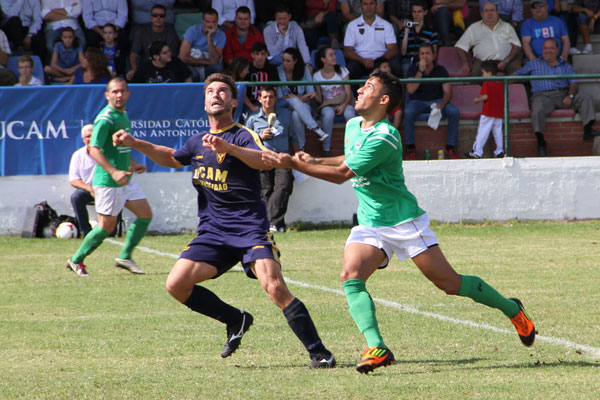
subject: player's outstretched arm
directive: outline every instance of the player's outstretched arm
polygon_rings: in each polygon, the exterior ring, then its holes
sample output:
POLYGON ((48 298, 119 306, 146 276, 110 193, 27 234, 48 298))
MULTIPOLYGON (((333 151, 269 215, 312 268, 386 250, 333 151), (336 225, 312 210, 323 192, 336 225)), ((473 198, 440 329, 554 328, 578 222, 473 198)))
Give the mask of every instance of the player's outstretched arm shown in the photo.
POLYGON ((263 161, 267 164, 275 168, 283 168, 294 169, 309 175, 332 183, 341 184, 355 176, 354 172, 347 167, 343 162, 337 165, 320 164, 301 160, 300 157, 292 157, 288 154, 282 153, 278 153, 268 150, 262 152, 263 161))
POLYGON ((180 168, 184 166, 181 163, 173 157, 175 150, 169 147, 165 146, 156 145, 152 143, 142 140, 133 137, 123 130, 121 130, 113 135, 113 143, 115 146, 122 145, 133 148, 144 154, 156 163, 163 166, 171 168, 180 168))
POLYGON ((210 134, 205 134, 203 137, 203 146, 213 151, 219 153, 227 153, 239 159, 250 167, 259 170, 268 170, 273 168, 263 160, 261 155, 263 152, 258 150, 239 146, 230 143, 217 136, 210 134))

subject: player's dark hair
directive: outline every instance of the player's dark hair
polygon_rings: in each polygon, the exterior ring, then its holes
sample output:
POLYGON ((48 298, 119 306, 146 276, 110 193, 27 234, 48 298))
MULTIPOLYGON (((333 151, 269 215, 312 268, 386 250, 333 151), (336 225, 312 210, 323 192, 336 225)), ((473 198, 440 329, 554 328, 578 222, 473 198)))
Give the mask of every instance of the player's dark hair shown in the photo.
POLYGON ((251 15, 251 10, 246 6, 240 6, 240 7, 236 9, 236 15, 240 13, 242 14, 246 14, 251 15))
POLYGON ((156 55, 160 55, 162 51, 163 48, 169 44, 164 41, 160 40, 155 40, 151 45, 149 49, 149 53, 151 57, 151 58, 156 55))
POLYGON ((301 55, 300 51, 296 48, 292 47, 289 47, 283 51, 283 54, 287 54, 291 56, 295 62, 292 74, 293 81, 299 81, 303 79, 305 72, 306 67, 301 55))
POLYGON ((392 112, 400 103, 403 93, 403 89, 400 80, 391 74, 387 72, 380 71, 376 71, 370 74, 369 78, 375 78, 380 81, 381 85, 380 95, 386 95, 389 97, 389 101, 386 110, 388 114, 392 112))
POLYGON ((266 51, 268 54, 268 50, 265 43, 263 42, 255 42, 252 47, 251 52, 254 53, 258 53, 262 51, 266 51))
POLYGON ((497 75, 498 71, 498 61, 490 60, 486 60, 488 61, 483 61, 481 64, 481 69, 491 73, 493 76, 497 75))
POLYGON ((238 95, 237 85, 232 77, 226 74, 222 73, 214 73, 210 75, 205 79, 205 90, 211 83, 216 82, 221 82, 227 84, 230 88, 232 92, 232 97, 237 99, 238 95))
POLYGON ((108 92, 111 84, 113 82, 123 82, 125 85, 127 92, 128 90, 128 85, 126 79, 121 76, 117 76, 115 77, 111 77, 106 86, 106 92, 108 92))
MULTIPOLYGON (((318 52, 315 58, 315 65, 318 71, 324 67, 324 62, 323 64, 322 58, 325 58, 325 55, 328 49, 333 49, 331 50, 336 51, 330 46, 326 46, 319 48, 318 52)), ((336 73, 341 75, 341 68, 339 64, 334 65, 334 67, 336 73)))

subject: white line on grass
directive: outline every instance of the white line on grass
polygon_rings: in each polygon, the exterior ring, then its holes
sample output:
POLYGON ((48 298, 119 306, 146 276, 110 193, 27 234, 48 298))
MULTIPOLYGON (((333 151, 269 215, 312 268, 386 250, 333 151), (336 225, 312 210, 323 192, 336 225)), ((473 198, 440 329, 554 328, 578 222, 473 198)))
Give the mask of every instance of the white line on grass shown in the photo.
MULTIPOLYGON (((385 299, 373 298, 373 301, 382 305, 412 314, 421 315, 437 319, 446 322, 450 322, 455 324, 468 326, 500 333, 514 335, 514 330, 510 330, 496 327, 485 323, 479 323, 467 320, 463 320, 434 313, 420 310, 411 306, 398 303, 385 299)), ((600 349, 590 346, 576 343, 565 339, 546 336, 537 335, 536 340, 566 347, 585 352, 596 358, 600 358, 600 349)), ((286 277, 286 282, 298 286, 322 291, 345 296, 342 290, 316 285, 290 279, 286 277)), ((179 255, 170 253, 166 253, 145 247, 137 246, 136 248, 141 251, 167 257, 178 259, 179 255)), ((108 238, 105 241, 122 246, 124 243, 108 238)), ((234 267, 235 270, 243 271, 242 267, 234 267)))

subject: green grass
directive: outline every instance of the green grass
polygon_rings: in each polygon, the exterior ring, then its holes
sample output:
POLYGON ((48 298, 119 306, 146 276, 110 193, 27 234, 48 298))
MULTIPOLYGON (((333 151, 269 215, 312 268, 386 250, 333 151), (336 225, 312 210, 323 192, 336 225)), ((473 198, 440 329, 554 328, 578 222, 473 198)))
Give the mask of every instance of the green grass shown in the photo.
MULTIPOLYGON (((192 312, 169 297, 163 285, 175 258, 136 250, 135 258, 148 274, 137 277, 114 267, 112 261, 120 249, 115 243, 105 243, 86 260, 91 278, 80 278, 65 269, 65 261, 79 246, 80 240, 0 238, 0 398, 121 399, 360 399, 414 399, 597 398, 600 391, 600 267, 600 221, 564 223, 522 223, 433 226, 447 257, 459 273, 479 275, 505 295, 522 299, 541 334, 533 348, 522 347, 511 324, 501 313, 463 298, 447 296, 427 281, 410 261, 392 263, 369 280, 368 287, 372 296, 427 313, 498 327, 503 332, 461 324, 377 303, 378 318, 386 344, 393 350, 398 362, 364 377, 353 369, 366 343, 348 313, 344 296, 317 288, 341 289, 338 276, 341 269, 343 249, 348 229, 301 230, 275 236, 282 253, 284 275, 291 281, 306 283, 309 287, 290 284, 291 291, 306 304, 326 345, 335 353, 339 367, 332 370, 308 370, 305 350, 289 329, 281 312, 267 298, 257 281, 247 279, 242 272, 232 271, 205 285, 234 305, 252 312, 256 321, 234 356, 224 360, 219 357, 225 337, 224 325, 192 312)), ((177 256, 192 235, 147 236, 140 246, 177 256)))

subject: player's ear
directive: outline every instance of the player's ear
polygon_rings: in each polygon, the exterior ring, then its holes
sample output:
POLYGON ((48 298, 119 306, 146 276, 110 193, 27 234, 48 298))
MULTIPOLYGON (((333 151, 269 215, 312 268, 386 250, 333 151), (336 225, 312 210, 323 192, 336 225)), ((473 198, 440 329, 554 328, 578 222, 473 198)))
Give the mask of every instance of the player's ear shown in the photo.
POLYGON ((236 99, 232 99, 232 102, 233 108, 236 108, 238 104, 238 100, 236 99))
POLYGON ((390 99, 389 95, 382 95, 380 98, 380 104, 385 105, 389 104, 390 100, 390 99))

